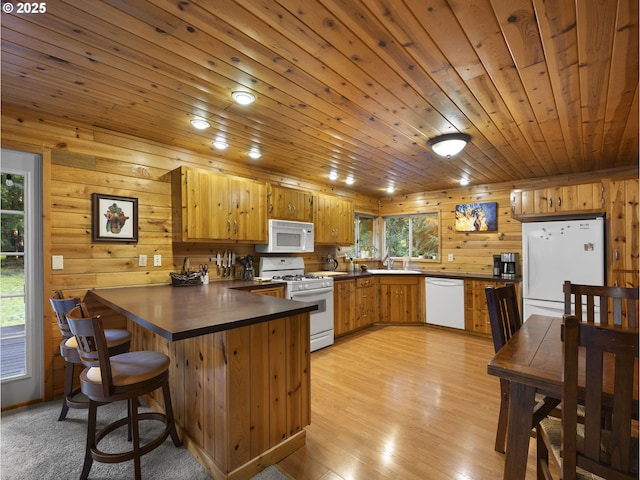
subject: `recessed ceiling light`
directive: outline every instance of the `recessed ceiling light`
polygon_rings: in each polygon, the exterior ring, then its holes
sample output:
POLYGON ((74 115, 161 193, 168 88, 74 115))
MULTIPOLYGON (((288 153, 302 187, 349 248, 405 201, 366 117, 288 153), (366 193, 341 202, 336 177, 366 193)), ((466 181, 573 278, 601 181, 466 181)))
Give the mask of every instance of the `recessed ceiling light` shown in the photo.
POLYGON ((213 144, 213 146, 217 149, 222 150, 226 149, 229 146, 225 139, 221 137, 217 137, 215 141, 211 143, 213 144))
POLYGON ((338 179, 338 174, 336 170, 331 170, 329 174, 329 179, 333 181, 338 179))
POLYGON ((469 184, 469 179, 465 178, 461 178, 459 182, 461 184, 459 185, 465 186, 469 184))
POLYGON ((231 95, 234 100, 238 103, 242 105, 247 105, 253 103, 255 100, 255 96, 252 94, 248 92, 242 91, 236 91, 231 93, 231 95))
POLYGON ((197 129, 202 130, 210 127, 210 123, 207 121, 203 119, 197 118, 193 118, 190 122, 193 127, 197 129))
POLYGON ((387 193, 392 193, 396 190, 395 189, 393 185, 389 185, 386 190, 387 193))
POLYGON ((248 152, 248 156, 253 159, 259 159, 261 156, 261 154, 259 150, 255 148, 253 148, 248 152))
POLYGON ((348 175, 345 181, 346 181, 347 184, 350 185, 354 184, 355 180, 353 176, 354 175, 348 175))

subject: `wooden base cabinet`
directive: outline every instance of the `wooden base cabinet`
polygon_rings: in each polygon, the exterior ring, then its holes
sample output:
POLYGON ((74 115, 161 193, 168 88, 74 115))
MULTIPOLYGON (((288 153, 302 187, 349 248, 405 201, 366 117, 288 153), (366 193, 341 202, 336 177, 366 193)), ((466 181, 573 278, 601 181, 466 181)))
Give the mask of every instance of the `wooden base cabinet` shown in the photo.
MULTIPOLYGON (((475 280, 467 279, 464 281, 465 303, 465 330, 470 332, 491 335, 491 327, 487 307, 485 289, 487 286, 500 287, 507 285, 509 282, 497 279, 495 281, 489 280, 475 280)), ((515 283, 518 294, 518 298, 520 298, 520 283, 515 283)), ((520 312, 522 316, 522 309, 520 304, 520 312)))
POLYGON ((375 277, 371 276, 356 279, 355 298, 355 330, 369 326, 378 321, 378 309, 377 282, 375 277))
POLYGON ((342 280, 334 282, 334 336, 340 336, 353 331, 355 327, 356 309, 356 280, 342 280))
MULTIPOLYGON (((215 479, 244 480, 258 474, 266 465, 275 464, 305 444, 306 434, 304 427, 310 424, 310 395, 309 314, 306 313, 247 326, 172 342, 130 321, 129 328, 133 335, 132 350, 155 350, 166 354, 171 358, 170 384, 174 415, 185 446, 215 479)), ((161 393, 147 399, 153 407, 163 410, 161 393)))
POLYGON ((416 276, 401 274, 396 275, 381 275, 378 280, 379 284, 380 298, 380 321, 384 323, 411 323, 424 322, 425 316, 424 278, 421 276, 416 276))

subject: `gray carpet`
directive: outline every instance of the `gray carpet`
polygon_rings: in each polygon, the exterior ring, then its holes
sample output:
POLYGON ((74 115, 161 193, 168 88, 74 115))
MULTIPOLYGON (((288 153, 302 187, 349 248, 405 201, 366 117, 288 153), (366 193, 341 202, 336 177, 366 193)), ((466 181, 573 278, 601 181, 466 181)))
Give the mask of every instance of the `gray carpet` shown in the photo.
MULTIPOLYGON (((74 480, 79 478, 84 456, 84 445, 86 437, 86 411, 71 409, 65 421, 58 422, 61 403, 57 400, 3 412, 0 418, 0 478, 10 480, 33 480, 37 479, 60 480, 74 480)), ((158 448, 142 457, 142 479, 165 480, 207 480, 212 478, 184 447, 176 448, 169 438, 158 448)), ((115 464, 94 463, 89 476, 90 480, 116 480, 133 478, 133 461, 115 464)), ((117 403, 98 407, 98 427, 126 415, 126 402, 117 403)), ((126 438, 126 428, 119 428, 100 443, 101 450, 110 451, 121 451, 129 448, 126 438)), ((290 479, 273 465, 255 476, 251 480, 285 480, 290 479)), ((160 422, 142 421, 141 426, 141 437, 143 442, 162 428, 160 422)), ((140 411, 148 410, 142 407, 140 411)))

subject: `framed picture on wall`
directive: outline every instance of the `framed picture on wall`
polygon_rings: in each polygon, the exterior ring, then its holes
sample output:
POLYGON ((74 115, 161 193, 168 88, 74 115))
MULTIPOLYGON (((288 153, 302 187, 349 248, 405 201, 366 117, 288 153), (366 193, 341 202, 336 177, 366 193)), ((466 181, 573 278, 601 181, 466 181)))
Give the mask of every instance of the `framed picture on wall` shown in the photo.
POLYGON ((106 242, 138 242, 138 199, 136 198, 94 193, 92 196, 92 240, 95 242, 101 241, 106 242))
POLYGON ((455 230, 462 232, 497 231, 497 202, 485 202, 483 203, 469 203, 456 205, 455 216, 455 230))

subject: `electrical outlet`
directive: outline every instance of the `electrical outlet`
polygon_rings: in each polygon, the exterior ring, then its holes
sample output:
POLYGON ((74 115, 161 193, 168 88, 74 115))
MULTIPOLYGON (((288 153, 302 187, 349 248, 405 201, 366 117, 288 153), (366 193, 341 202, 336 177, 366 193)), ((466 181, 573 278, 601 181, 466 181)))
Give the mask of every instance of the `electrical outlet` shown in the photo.
POLYGON ((449 255, 448 253, 448 260, 449 262, 453 262, 454 260, 454 255, 450 253, 449 255))
POLYGON ((139 257, 138 266, 142 267, 146 267, 147 265, 147 255, 139 255, 139 257))
POLYGON ((63 270, 63 256, 59 255, 56 255, 52 256, 52 270, 63 270))
POLYGON ((158 267, 162 265, 162 259, 160 254, 155 254, 153 257, 153 263, 154 267, 158 267))

